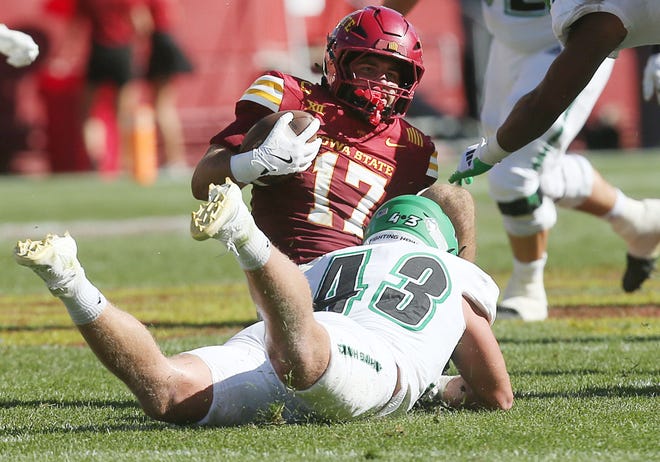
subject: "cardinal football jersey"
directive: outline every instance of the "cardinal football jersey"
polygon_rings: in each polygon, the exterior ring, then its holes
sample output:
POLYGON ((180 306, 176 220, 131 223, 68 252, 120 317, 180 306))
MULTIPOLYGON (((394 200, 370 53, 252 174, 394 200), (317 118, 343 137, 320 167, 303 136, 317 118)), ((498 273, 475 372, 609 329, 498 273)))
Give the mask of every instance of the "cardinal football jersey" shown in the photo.
POLYGON ((268 186, 253 186, 251 207, 257 224, 277 247, 297 263, 304 263, 333 250, 360 244, 364 227, 377 207, 389 198, 403 194, 414 194, 434 183, 437 178, 437 153, 431 139, 402 119, 394 119, 391 123, 372 126, 357 113, 343 106, 326 87, 278 72, 269 72, 256 80, 245 92, 235 107, 236 120, 211 139, 211 144, 220 144, 236 152, 250 127, 264 116, 274 112, 288 110, 305 110, 322 121, 317 135, 323 141, 319 153, 309 168, 292 176, 286 181, 268 186))

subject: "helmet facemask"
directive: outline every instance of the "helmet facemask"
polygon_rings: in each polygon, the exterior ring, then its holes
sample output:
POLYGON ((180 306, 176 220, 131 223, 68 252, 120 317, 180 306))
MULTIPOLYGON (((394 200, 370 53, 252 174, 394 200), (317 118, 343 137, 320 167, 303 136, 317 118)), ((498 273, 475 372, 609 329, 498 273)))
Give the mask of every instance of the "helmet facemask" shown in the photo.
POLYGON ((418 81, 415 67, 405 61, 387 54, 375 53, 371 51, 352 51, 348 50, 343 52, 341 57, 337 61, 337 79, 339 83, 336 90, 336 96, 353 108, 368 115, 369 122, 373 125, 378 125, 380 122, 405 115, 410 104, 418 81), (395 61, 399 66, 402 79, 399 85, 389 82, 378 81, 356 76, 351 70, 351 63, 366 55, 374 55, 395 61))
POLYGON ((368 7, 345 17, 329 36, 323 66, 323 72, 330 89, 336 97, 352 108, 365 115, 372 125, 377 125, 381 122, 405 116, 424 71, 421 58, 421 44, 412 26, 398 12, 382 7, 368 7), (350 63, 366 55, 374 55, 394 61, 398 65, 401 78, 399 85, 356 77, 350 69, 350 63))

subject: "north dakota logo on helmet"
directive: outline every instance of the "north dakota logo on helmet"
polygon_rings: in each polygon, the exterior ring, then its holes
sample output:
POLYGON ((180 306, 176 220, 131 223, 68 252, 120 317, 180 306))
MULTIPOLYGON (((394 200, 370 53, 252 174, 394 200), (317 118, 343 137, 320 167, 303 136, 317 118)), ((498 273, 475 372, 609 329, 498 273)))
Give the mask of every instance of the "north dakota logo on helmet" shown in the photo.
POLYGON ((403 195, 394 198, 383 204, 375 213, 364 233, 364 244, 373 244, 387 240, 395 240, 423 244, 446 251, 455 255, 458 255, 458 244, 453 225, 440 206, 430 199, 421 196, 411 195, 403 195))

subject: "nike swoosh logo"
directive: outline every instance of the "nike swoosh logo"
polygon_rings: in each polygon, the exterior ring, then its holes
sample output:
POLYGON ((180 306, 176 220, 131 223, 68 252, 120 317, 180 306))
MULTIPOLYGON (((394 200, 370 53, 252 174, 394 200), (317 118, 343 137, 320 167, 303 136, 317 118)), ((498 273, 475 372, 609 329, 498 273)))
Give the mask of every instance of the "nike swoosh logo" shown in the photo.
POLYGON ((277 155, 273 154, 270 154, 274 157, 284 162, 289 164, 292 163, 293 160, 291 156, 290 156, 287 158, 281 157, 277 155))
MULTIPOLYGON (((277 155, 273 154, 271 154, 271 156, 280 160, 284 162, 284 163, 291 164, 293 161, 292 157, 290 156, 287 158, 281 157, 277 155)), ((265 167, 260 176, 266 175, 266 174, 270 171, 266 168, 265 167)))
POLYGON ((385 141, 385 145, 389 147, 405 147, 405 145, 398 144, 393 142, 389 136, 385 141))

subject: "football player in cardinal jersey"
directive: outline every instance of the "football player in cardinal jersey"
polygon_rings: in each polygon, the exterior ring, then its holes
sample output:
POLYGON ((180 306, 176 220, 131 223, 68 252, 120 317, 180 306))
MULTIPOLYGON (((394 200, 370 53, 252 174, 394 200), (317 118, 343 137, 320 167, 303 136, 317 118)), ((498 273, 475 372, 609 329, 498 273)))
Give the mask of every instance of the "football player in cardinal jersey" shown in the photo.
POLYGON ((408 109, 424 71, 421 42, 414 28, 400 13, 388 8, 369 6, 344 17, 328 36, 321 83, 313 83, 278 71, 270 71, 256 79, 236 104, 234 121, 212 138, 210 147, 195 169, 192 180, 193 195, 200 200, 207 200, 209 183, 223 183, 227 176, 242 187, 266 175, 290 175, 287 180, 264 186, 252 184, 252 212, 257 224, 280 250, 300 265, 328 252, 360 243, 365 225, 379 205, 396 195, 420 193, 437 201, 453 221, 464 258, 473 260, 475 252, 473 205, 471 195, 452 185, 435 184, 438 174, 436 149, 431 139, 403 119, 408 109), (239 149, 247 131, 265 115, 288 110, 305 110, 317 118, 310 129, 297 136, 287 127, 288 119, 283 116, 260 147, 244 152, 239 149), (307 144, 310 132, 318 128, 316 140, 307 144))

